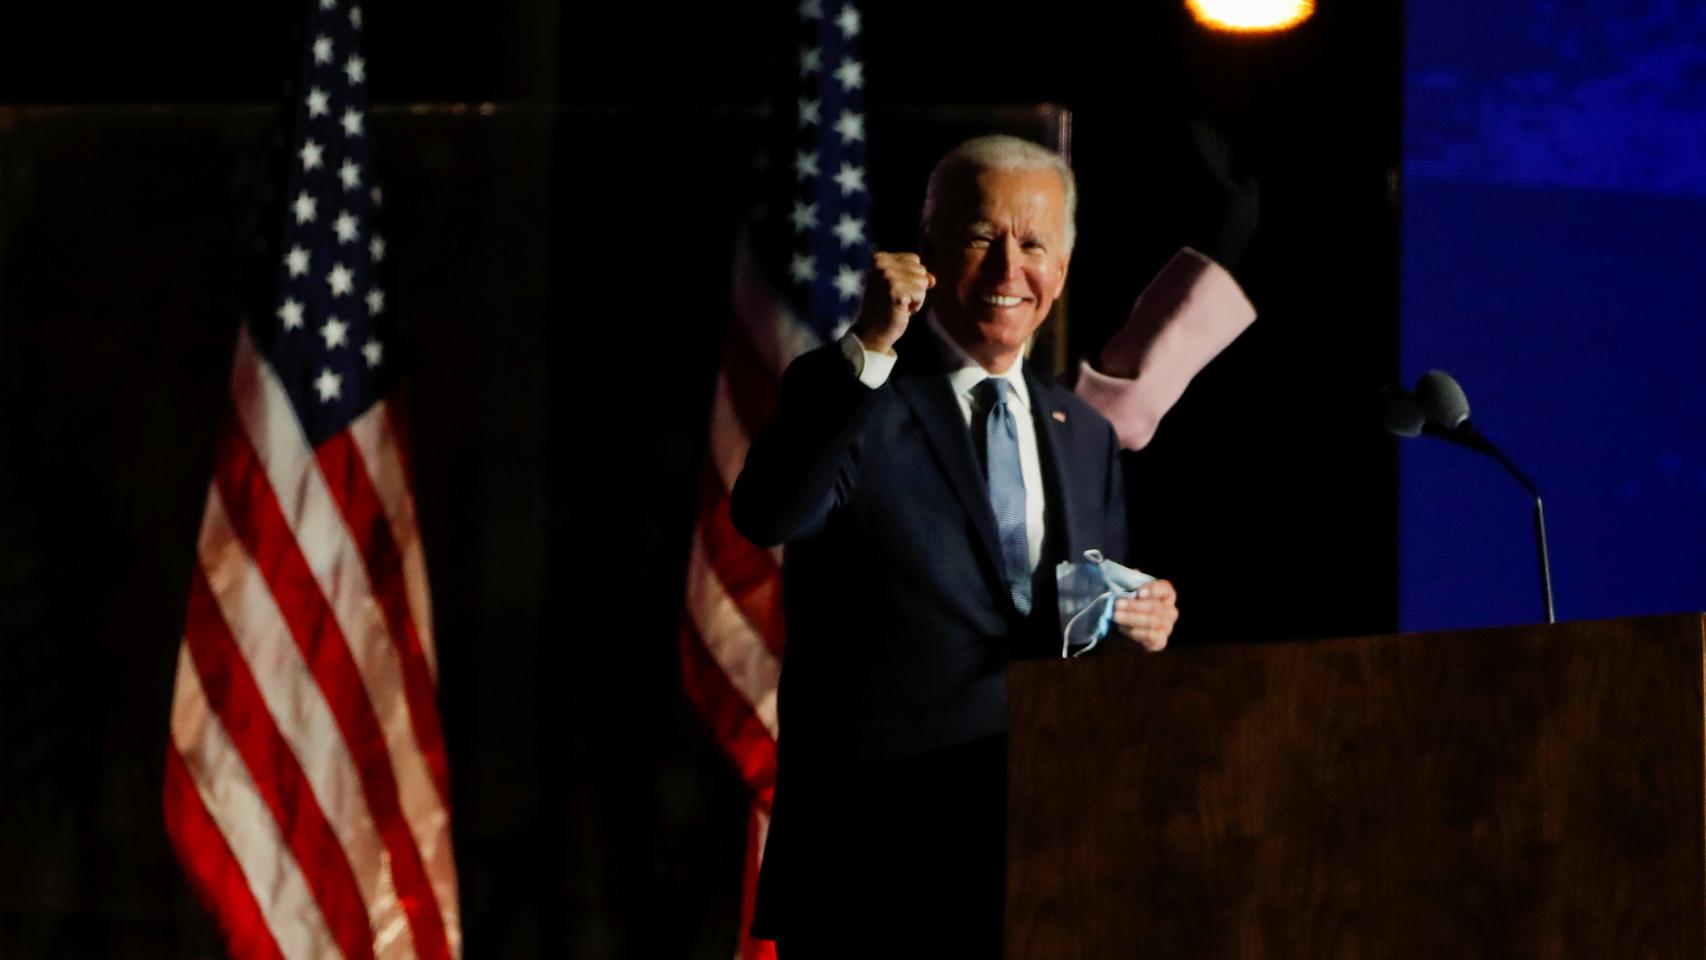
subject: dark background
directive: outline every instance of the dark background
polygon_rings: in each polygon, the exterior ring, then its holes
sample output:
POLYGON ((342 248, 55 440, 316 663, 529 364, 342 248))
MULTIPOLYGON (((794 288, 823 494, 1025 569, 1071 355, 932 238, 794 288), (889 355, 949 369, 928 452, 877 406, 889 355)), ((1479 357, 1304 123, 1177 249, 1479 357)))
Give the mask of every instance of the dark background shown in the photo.
MULTIPOLYGON (((417 493, 433 593, 469 956, 729 956, 746 807, 738 781, 684 702, 676 675, 676 624, 715 360, 727 313, 730 256, 759 132, 757 104, 776 87, 792 3, 732 14, 709 6, 511 4, 474 11, 380 1, 363 4, 396 311, 413 337, 417 493)), ((253 260, 266 234, 276 106, 294 67, 293 11, 191 2, 164 8, 9 8, 0 23, 0 485, 0 956, 217 956, 216 936, 185 887, 164 839, 158 801, 173 666, 222 389, 253 260)), ((1128 460, 1138 565, 1175 579, 1182 593, 1181 645, 1382 632, 1396 625, 1396 482, 1393 446, 1370 425, 1368 397, 1396 372, 1400 11, 1394 5, 1330 3, 1285 36, 1235 39, 1201 32, 1172 1, 1108 13, 1097 3, 952 2, 864 7, 864 54, 879 245, 907 245, 924 174, 909 147, 946 119, 974 128, 991 107, 1052 103, 1070 110, 1083 206, 1070 296, 1072 350, 1095 350, 1166 256, 1185 242, 1215 252, 1224 206, 1184 127, 1205 120, 1226 138, 1234 171, 1260 182, 1261 227, 1236 269, 1262 319, 1199 378, 1149 448, 1128 460)))

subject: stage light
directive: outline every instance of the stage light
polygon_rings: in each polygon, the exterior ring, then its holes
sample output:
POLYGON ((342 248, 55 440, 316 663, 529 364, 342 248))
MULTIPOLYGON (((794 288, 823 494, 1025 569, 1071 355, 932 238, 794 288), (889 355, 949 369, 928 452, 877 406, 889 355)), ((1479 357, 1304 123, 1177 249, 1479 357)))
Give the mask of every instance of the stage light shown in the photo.
POLYGON ((1203 25, 1216 30, 1245 33, 1274 32, 1291 28, 1308 18, 1314 11, 1314 0, 1186 0, 1186 5, 1196 19, 1203 25))

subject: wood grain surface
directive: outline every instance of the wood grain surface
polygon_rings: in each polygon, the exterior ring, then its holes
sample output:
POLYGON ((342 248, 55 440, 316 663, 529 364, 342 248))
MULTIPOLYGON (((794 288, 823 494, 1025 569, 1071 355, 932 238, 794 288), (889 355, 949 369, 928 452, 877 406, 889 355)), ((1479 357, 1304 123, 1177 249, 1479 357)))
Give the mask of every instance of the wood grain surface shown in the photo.
POLYGON ((1702 615, 1691 614, 1539 627, 1408 635, 1027 663, 1012 668, 1007 937, 1008 958, 1517 958, 1706 958, 1706 795, 1703 791, 1702 615))

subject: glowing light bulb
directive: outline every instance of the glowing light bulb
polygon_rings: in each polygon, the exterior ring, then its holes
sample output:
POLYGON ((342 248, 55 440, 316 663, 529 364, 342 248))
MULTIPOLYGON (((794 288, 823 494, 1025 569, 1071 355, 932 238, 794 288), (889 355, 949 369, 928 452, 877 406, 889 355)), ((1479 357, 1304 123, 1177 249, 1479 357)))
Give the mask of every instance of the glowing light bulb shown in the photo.
POLYGON ((1314 11, 1314 0, 1186 0, 1186 6, 1200 23, 1212 29, 1242 33, 1273 32, 1291 28, 1309 17, 1314 11))

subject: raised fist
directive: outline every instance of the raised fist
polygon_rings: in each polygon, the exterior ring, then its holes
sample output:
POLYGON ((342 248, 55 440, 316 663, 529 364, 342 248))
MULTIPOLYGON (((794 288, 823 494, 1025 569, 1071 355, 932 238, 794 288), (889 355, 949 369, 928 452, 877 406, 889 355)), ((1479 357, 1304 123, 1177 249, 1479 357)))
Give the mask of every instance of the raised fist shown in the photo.
POLYGON ((894 344, 906 330, 910 317, 924 306, 927 290, 935 285, 935 278, 926 269, 917 254, 876 252, 866 276, 863 298, 852 331, 867 350, 892 354, 894 344))

